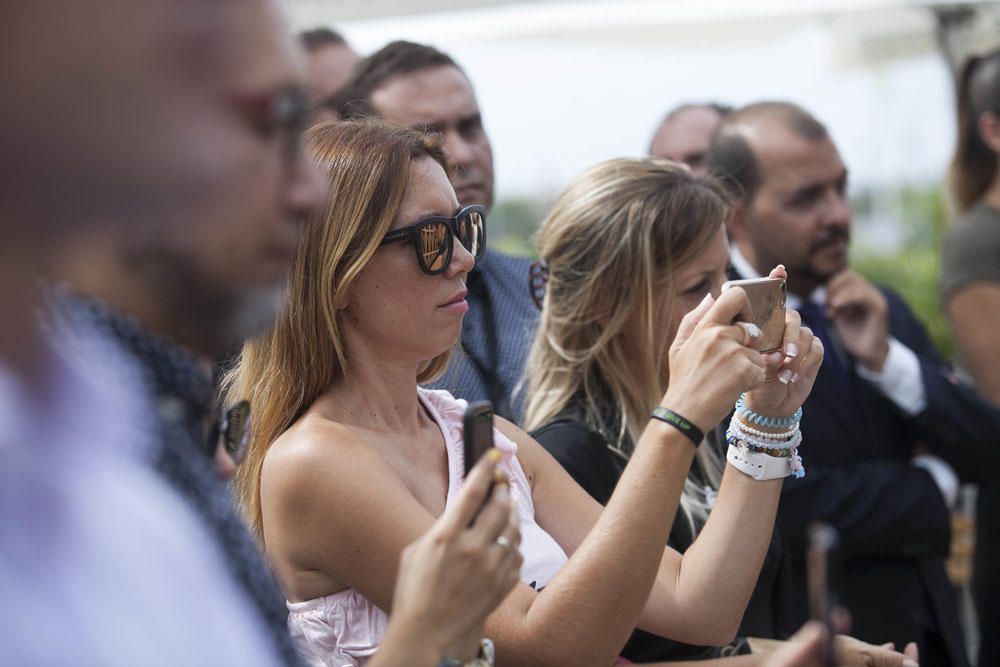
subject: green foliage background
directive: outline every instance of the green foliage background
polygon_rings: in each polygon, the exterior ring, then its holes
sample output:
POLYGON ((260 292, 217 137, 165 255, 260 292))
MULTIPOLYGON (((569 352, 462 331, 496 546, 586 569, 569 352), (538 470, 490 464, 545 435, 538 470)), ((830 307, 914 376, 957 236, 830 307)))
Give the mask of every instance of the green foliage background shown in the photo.
MULTIPOLYGON (((886 285, 900 293, 927 327, 933 340, 941 352, 949 359, 953 359, 954 343, 946 321, 942 313, 938 289, 942 241, 949 224, 948 209, 945 194, 939 186, 905 188, 897 199, 898 208, 890 213, 903 223, 904 241, 899 252, 887 253, 882 249, 857 245, 852 249, 853 267, 874 282, 886 285)), ((870 210, 871 196, 863 195, 855 199, 856 217, 870 210)))

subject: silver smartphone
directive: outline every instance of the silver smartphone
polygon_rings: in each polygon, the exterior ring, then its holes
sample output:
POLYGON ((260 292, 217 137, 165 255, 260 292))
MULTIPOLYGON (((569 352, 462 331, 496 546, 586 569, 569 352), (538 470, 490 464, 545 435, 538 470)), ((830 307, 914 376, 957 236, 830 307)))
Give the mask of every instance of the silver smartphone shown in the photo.
POLYGON ((787 290, 784 280, 773 278, 760 278, 728 281, 723 284, 722 291, 735 287, 740 287, 747 293, 751 307, 751 321, 761 329, 762 335, 751 343, 753 348, 765 353, 780 350, 783 346, 787 290))

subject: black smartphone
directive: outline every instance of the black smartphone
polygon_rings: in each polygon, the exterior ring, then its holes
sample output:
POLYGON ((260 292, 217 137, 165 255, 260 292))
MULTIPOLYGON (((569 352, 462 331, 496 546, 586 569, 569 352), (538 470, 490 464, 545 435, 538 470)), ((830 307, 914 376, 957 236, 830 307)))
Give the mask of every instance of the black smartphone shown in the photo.
POLYGON ((493 446, 493 408, 491 403, 486 401, 469 404, 465 411, 463 420, 464 446, 464 471, 467 478, 477 461, 493 446))
POLYGON ((810 617, 824 624, 827 634, 827 639, 822 649, 821 664, 825 667, 831 667, 836 663, 833 648, 833 639, 836 633, 832 616, 839 602, 837 592, 839 586, 841 569, 838 531, 827 523, 814 523, 809 526, 809 539, 806 562, 807 570, 807 591, 810 617))
MULTIPOLYGON (((464 477, 468 478, 471 471, 480 458, 493 446, 493 411, 492 404, 487 401, 468 404, 463 419, 464 461, 464 477)), ((477 511, 469 525, 475 522, 476 517, 491 497, 496 481, 491 478, 490 485, 483 503, 477 511)))

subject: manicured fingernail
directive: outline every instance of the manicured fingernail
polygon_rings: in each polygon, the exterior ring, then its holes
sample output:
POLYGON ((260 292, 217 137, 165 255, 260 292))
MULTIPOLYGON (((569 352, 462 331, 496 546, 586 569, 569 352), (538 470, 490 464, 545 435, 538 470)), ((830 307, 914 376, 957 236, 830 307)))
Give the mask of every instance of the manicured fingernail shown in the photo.
POLYGON ((499 462, 502 454, 499 449, 493 447, 487 453, 488 458, 489 456, 490 461, 494 463, 494 464, 499 462))
POLYGON ((751 338, 757 338, 761 336, 762 332, 760 327, 753 323, 749 323, 746 328, 748 333, 751 338))
POLYGON ((789 342, 785 347, 785 356, 792 358, 796 357, 798 353, 798 349, 797 345, 793 342, 789 342))
POLYGON ((786 368, 781 371, 778 376, 779 381, 784 384, 791 382, 794 374, 791 370, 786 368))
POLYGON ((499 467, 494 467, 494 479, 496 483, 505 485, 508 483, 508 479, 504 471, 499 467))
POLYGON ((707 293, 709 294, 706 294, 702 301, 700 302, 699 307, 704 305, 712 300, 712 296, 711 293, 707 293))

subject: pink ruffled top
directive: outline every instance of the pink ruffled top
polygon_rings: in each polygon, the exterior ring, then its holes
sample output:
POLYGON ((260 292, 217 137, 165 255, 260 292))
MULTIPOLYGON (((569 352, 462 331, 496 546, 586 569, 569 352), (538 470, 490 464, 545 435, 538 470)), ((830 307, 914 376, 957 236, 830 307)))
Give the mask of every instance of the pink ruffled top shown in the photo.
MULTIPOLYGON (((388 621, 385 613, 355 590, 350 588, 324 597, 296 603, 288 602, 290 632, 297 643, 306 663, 311 666, 345 667, 366 664, 381 643, 388 621)), ((544 588, 566 561, 566 554, 550 535, 536 523, 529 482, 516 456, 517 445, 494 428, 494 445, 506 454, 502 462, 511 481, 511 496, 516 499, 520 517, 521 551, 524 559, 520 574, 521 580, 537 590, 544 588)), ((443 433, 447 454, 449 479, 446 506, 451 503, 459 491, 463 480, 464 462, 462 421, 466 402, 453 397, 447 391, 418 388, 418 396, 443 433)))

